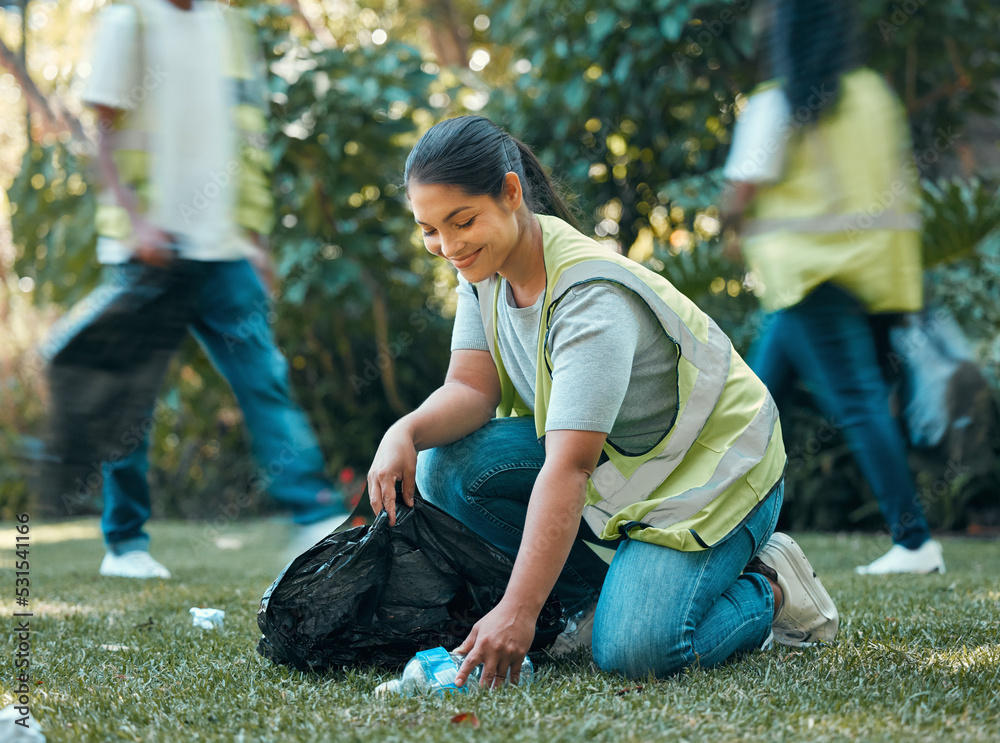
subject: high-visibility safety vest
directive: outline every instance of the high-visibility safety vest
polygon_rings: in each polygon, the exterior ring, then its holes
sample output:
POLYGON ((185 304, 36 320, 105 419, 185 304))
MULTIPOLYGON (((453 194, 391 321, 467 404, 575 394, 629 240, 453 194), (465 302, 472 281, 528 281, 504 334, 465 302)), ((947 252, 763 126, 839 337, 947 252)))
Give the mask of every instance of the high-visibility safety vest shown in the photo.
POLYGON ((537 215, 543 232, 544 260, 547 279, 538 344, 534 411, 519 398, 504 368, 496 334, 500 282, 496 276, 476 285, 489 348, 499 373, 502 395, 497 417, 534 415, 537 436, 543 438, 552 382, 552 360, 547 347, 553 314, 569 289, 592 281, 620 283, 647 303, 678 351, 677 389, 664 389, 663 394, 679 400, 675 421, 657 445, 642 455, 626 455, 606 441, 601 460, 588 482, 584 519, 603 540, 616 540, 623 536, 686 551, 702 550, 715 544, 735 528, 781 479, 786 459, 776 407, 766 388, 734 350, 728 337, 711 319, 663 277, 599 245, 556 217, 537 215))
MULTIPOLYGON (((274 224, 274 203, 269 174, 273 167, 267 144, 267 113, 263 72, 258 69, 257 39, 252 22, 241 10, 219 6, 225 22, 227 43, 222 54, 223 74, 232 87, 232 120, 236 129, 237 161, 239 166, 235 172, 234 220, 237 225, 261 234, 270 234, 274 224)), ((136 192, 139 213, 147 213, 156 196, 150 180, 152 161, 152 143, 157 124, 157 116, 152 100, 156 92, 135 98, 135 108, 116 120, 112 136, 113 157, 121 183, 136 192)), ((133 228, 127 210, 118 205, 116 197, 109 187, 100 192, 95 220, 97 235, 118 240, 128 240, 133 228)), ((118 4, 127 5, 135 10, 140 32, 140 69, 150 70, 145 53, 145 36, 156 33, 160 15, 143 0, 116 0, 118 4)))
POLYGON ((760 185, 749 208, 742 237, 747 263, 763 284, 762 303, 769 312, 795 305, 820 284, 832 281, 857 297, 870 312, 913 311, 922 307, 922 271, 916 174, 904 111, 883 79, 871 69, 861 68, 841 76, 839 98, 812 123, 799 124, 792 111, 783 176, 778 182, 760 185))

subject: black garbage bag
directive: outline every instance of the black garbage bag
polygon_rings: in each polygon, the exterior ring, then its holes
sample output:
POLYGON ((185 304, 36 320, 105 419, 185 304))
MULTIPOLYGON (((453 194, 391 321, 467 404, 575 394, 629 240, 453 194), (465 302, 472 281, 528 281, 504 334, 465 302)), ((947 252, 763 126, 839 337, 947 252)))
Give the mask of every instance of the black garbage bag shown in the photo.
MULTIPOLYGON (((395 668, 407 662, 417 652, 432 647, 456 648, 466 637, 474 624, 501 600, 511 573, 513 561, 452 517, 417 495, 412 509, 399 502, 396 527, 390 527, 384 510, 373 524, 332 534, 289 563, 263 596, 257 617, 262 634, 257 652, 276 663, 291 665, 301 670, 335 668, 364 664, 395 668)), ((532 651, 548 647, 564 628, 561 605, 551 594, 537 620, 532 651)))

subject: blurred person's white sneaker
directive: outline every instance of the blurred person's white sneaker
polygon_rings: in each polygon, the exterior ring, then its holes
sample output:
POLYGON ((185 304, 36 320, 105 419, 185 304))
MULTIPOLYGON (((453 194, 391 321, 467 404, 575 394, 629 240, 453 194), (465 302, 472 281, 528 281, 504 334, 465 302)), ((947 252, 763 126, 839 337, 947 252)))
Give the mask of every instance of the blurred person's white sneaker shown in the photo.
POLYGON ((171 577, 170 571, 144 550, 133 550, 117 555, 107 552, 100 566, 100 575, 107 576, 146 579, 156 578, 167 579, 171 577))
POLYGON ((805 646, 833 641, 839 628, 839 614, 830 595, 823 586, 799 545, 786 534, 775 532, 760 550, 757 556, 763 564, 772 569, 776 575, 775 579, 783 594, 782 602, 772 624, 774 642, 790 646, 805 646))
POLYGON ((912 550, 896 544, 885 554, 868 565, 856 567, 855 572, 862 575, 899 574, 904 573, 917 574, 946 573, 941 544, 934 539, 927 539, 919 548, 912 550))

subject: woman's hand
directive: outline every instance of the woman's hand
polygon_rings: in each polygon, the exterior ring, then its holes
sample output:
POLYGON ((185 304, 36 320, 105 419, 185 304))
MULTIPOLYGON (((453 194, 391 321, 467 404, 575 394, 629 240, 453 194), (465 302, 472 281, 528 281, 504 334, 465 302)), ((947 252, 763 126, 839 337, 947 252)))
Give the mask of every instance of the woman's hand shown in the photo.
POLYGON ((598 461, 607 434, 599 432, 568 430, 553 430, 546 433, 546 460, 536 479, 529 501, 522 538, 509 583, 501 602, 477 623, 456 652, 468 654, 456 677, 456 686, 462 686, 476 665, 484 664, 481 686, 495 687, 502 684, 509 669, 513 681, 519 678, 521 664, 533 640, 537 618, 565 563, 577 534, 586 497, 587 483, 598 461))
POLYGON ((463 687, 470 673, 480 664, 484 664, 479 686, 487 688, 496 688, 504 684, 509 669, 512 683, 516 684, 520 678, 521 666, 534 638, 537 615, 533 615, 522 606, 502 599, 495 608, 474 625, 469 635, 455 651, 467 655, 456 677, 456 686, 463 687))
POLYGON ((391 427, 384 436, 377 451, 367 477, 370 503, 375 514, 379 514, 384 508, 388 512, 390 525, 394 526, 396 522, 396 495, 395 482, 401 482, 403 499, 406 505, 412 507, 414 502, 415 484, 415 472, 417 453, 412 434, 403 419, 391 427))

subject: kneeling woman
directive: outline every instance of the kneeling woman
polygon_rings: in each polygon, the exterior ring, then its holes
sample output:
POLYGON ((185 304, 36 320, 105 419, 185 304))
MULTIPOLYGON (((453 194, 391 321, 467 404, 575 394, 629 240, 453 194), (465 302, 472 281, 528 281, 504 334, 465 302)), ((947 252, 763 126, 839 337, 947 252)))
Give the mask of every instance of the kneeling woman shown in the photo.
POLYGON ((420 140, 408 158, 404 180, 427 250, 450 261, 459 271, 458 305, 447 380, 419 408, 393 425, 383 438, 368 476, 371 505, 395 518, 395 482, 401 481, 405 502, 412 503, 415 482, 423 495, 516 559, 504 599, 477 624, 458 651, 468 653, 458 683, 479 663, 485 663, 481 684, 515 676, 530 645, 538 612, 553 588, 575 621, 576 641, 585 644, 591 619, 593 656, 600 667, 634 676, 669 675, 695 663, 709 667, 742 652, 779 642, 798 644, 832 639, 839 623, 836 609, 795 542, 774 531, 781 503, 785 458, 777 412, 768 393, 715 323, 661 276, 605 248, 576 230, 564 204, 529 148, 482 117, 460 117, 436 125, 420 140), (588 546, 588 540, 616 548, 610 567, 588 546))

